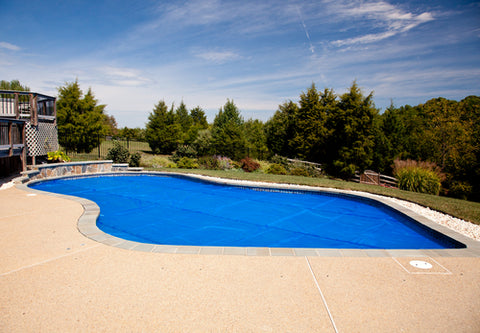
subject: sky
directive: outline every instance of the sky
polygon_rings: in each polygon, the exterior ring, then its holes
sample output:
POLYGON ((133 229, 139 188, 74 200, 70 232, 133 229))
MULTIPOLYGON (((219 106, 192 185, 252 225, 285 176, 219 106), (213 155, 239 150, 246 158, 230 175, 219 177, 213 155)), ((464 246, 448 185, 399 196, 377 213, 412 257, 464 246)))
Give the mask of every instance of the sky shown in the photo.
POLYGON ((199 106, 205 111, 210 123, 228 99, 233 100, 244 118, 268 120, 281 104, 289 100, 298 102, 300 95, 314 83, 319 90, 330 87, 340 96, 356 81, 366 96, 373 91, 375 105, 381 111, 390 106, 417 105, 439 96, 458 101, 470 95, 480 95, 480 2, 456 0, 450 1, 354 1, 333 0, 299 1, 266 0, 249 1, 193 0, 189 1, 131 0, 64 0, 20 1, 0 0, 0 80, 18 80, 35 92, 57 96, 59 87, 77 80, 85 93, 90 87, 101 105, 106 104, 106 112, 116 118, 119 127, 144 127, 153 108, 161 100, 177 106, 183 101, 189 109, 199 106))

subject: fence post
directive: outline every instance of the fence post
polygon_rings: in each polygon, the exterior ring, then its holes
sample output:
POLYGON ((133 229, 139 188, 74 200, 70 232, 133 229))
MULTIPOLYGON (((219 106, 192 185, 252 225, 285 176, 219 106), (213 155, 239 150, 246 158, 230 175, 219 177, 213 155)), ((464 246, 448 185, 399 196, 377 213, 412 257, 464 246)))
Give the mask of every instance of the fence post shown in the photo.
POLYGON ((98 157, 99 161, 101 159, 100 146, 100 134, 97 134, 97 138, 98 150, 98 157))

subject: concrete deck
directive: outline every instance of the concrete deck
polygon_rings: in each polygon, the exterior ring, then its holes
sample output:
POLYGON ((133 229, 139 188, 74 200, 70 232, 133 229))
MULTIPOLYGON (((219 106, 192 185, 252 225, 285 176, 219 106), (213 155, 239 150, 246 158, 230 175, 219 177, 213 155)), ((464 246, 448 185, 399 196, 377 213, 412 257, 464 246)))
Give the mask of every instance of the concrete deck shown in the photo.
POLYGON ((281 256, 264 256, 200 254, 172 254, 128 250, 99 243, 82 235, 77 228, 77 222, 83 212, 82 204, 67 199, 28 192, 15 188, 0 191, 0 332, 149 331, 326 332, 480 332, 480 257, 436 256, 433 251, 430 256, 411 257, 407 254, 391 257, 349 257, 346 251, 342 257, 316 256, 281 256), (412 267, 409 262, 416 259, 429 262, 434 266, 428 270, 412 267))

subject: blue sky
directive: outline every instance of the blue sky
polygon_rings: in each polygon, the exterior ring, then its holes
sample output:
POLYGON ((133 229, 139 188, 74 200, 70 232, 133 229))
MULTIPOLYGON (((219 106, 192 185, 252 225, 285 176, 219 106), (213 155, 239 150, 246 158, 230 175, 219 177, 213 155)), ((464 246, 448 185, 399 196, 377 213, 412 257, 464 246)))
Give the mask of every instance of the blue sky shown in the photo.
POLYGON ((464 1, 339 1, 335 0, 299 1, 231 1, 209 0, 177 1, 81 1, 11 1, 1 0, 0 23, 0 80, 18 79, 34 91, 57 96, 57 88, 78 78, 81 87, 85 92, 90 86, 101 104, 107 104, 107 113, 116 117, 119 126, 143 127, 154 105, 160 100, 178 105, 183 99, 188 108, 203 107, 210 122, 227 99, 233 99, 245 118, 269 119, 281 103, 289 100, 298 101, 299 95, 314 82, 319 90, 332 87, 337 94, 345 93, 355 79, 366 95, 373 90, 375 105, 382 110, 391 105, 416 105, 438 96, 459 100, 469 95, 480 95, 480 2, 464 1))

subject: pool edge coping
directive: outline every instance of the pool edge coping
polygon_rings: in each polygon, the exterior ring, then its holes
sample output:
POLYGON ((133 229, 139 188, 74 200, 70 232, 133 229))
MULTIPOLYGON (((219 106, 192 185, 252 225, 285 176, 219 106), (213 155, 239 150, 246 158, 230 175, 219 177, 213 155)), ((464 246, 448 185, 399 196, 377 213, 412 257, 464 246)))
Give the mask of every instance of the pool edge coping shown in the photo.
POLYGON ((265 256, 284 256, 353 257, 480 257, 480 243, 447 227, 434 222, 426 217, 409 209, 387 200, 382 196, 363 192, 292 184, 272 183, 221 178, 201 175, 170 172, 150 171, 120 171, 116 172, 104 172, 81 175, 69 175, 25 182, 22 177, 15 179, 15 187, 28 192, 67 199, 80 203, 84 210, 77 222, 77 230, 86 237, 102 244, 128 250, 157 253, 180 254, 224 255, 265 256), (377 202, 390 207, 408 216, 421 224, 465 245, 467 248, 437 249, 344 249, 320 248, 279 248, 257 247, 231 247, 162 245, 135 242, 119 238, 104 232, 97 227, 96 222, 100 212, 99 206, 94 202, 84 198, 31 189, 28 184, 54 179, 92 177, 107 175, 141 175, 172 175, 205 181, 222 185, 269 188, 273 189, 318 192, 358 197, 377 202))

